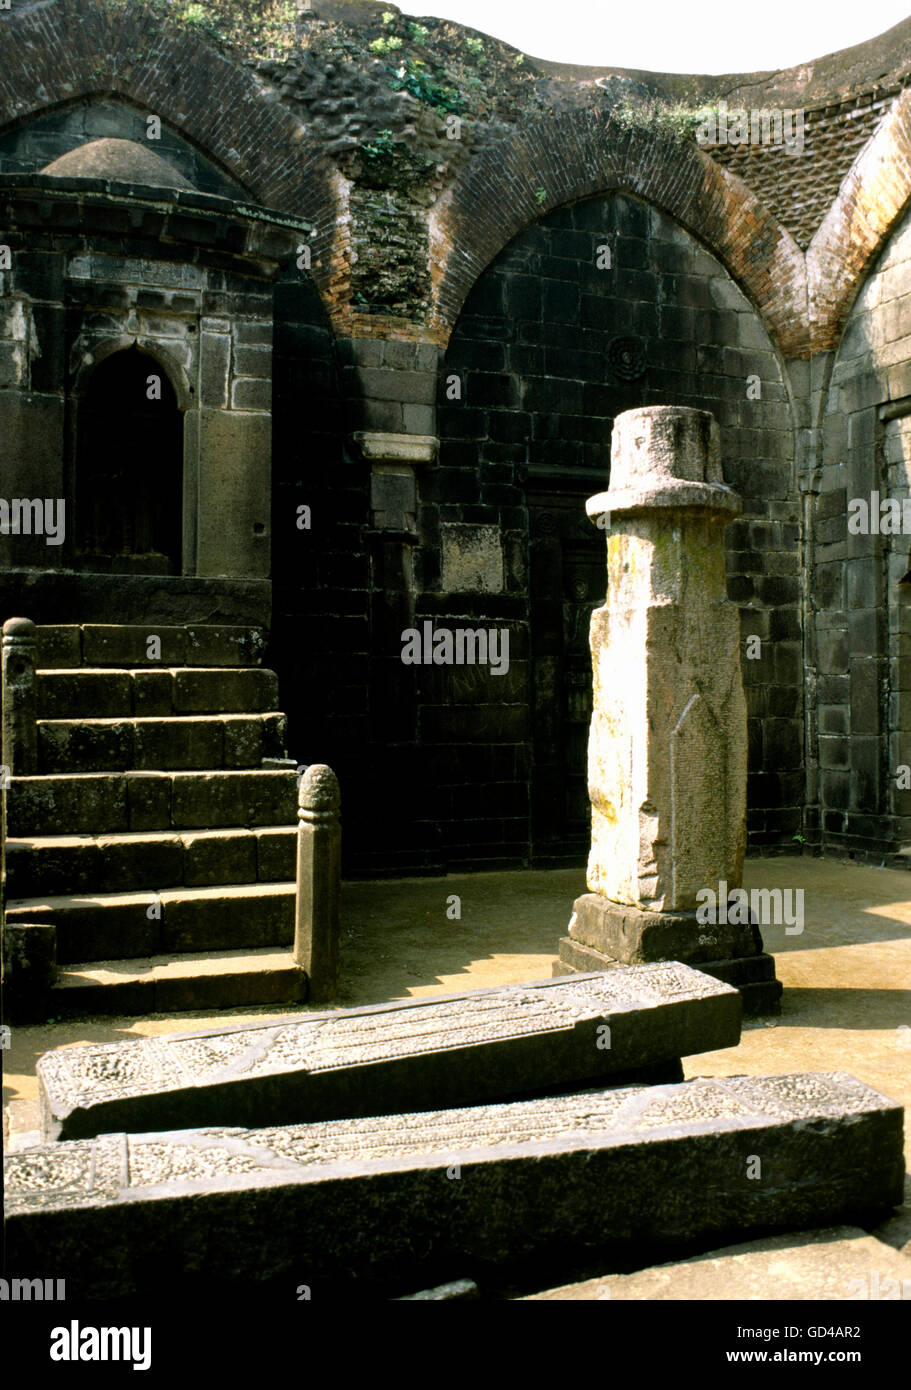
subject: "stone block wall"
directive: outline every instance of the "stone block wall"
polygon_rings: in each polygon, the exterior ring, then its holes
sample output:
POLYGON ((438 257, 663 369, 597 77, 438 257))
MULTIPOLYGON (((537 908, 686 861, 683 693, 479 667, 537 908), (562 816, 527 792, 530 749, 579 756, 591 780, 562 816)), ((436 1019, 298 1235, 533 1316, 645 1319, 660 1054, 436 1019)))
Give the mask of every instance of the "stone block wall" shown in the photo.
POLYGON ((628 196, 613 194, 554 212, 519 236, 482 276, 464 305, 441 370, 438 401, 440 458, 423 479, 416 621, 509 628, 511 666, 505 679, 481 668, 417 670, 418 736, 436 770, 435 805, 447 862, 519 861, 525 844, 532 861, 551 862, 583 853, 587 840, 584 745, 590 691, 574 670, 580 650, 587 659, 587 612, 604 597, 603 540, 584 516, 584 499, 607 483, 612 421, 620 411, 644 404, 678 404, 710 409, 720 421, 725 478, 744 498, 744 515, 727 530, 729 597, 741 606, 744 638, 759 637, 759 654, 743 663, 750 711, 750 827, 753 846, 784 846, 800 830, 803 789, 800 514, 793 474, 794 424, 783 374, 760 318, 720 264, 669 218, 628 196), (476 546, 490 546, 480 582, 467 584, 446 561, 448 535, 457 524, 472 529, 476 546), (611 268, 598 268, 599 248, 609 247, 611 268))
POLYGON ((911 685, 908 674, 911 651, 911 586, 905 581, 911 566, 911 533, 900 518, 898 533, 883 530, 879 503, 888 497, 900 506, 911 492, 911 217, 906 215, 873 267, 856 300, 835 359, 820 362, 830 373, 824 394, 817 491, 814 501, 815 561, 809 591, 814 613, 817 726, 814 731, 811 793, 816 790, 821 845, 882 860, 896 854, 911 834, 911 792, 900 784, 900 768, 911 764, 911 685), (862 502, 879 524, 866 524, 855 503, 862 502))
POLYGON ((114 352, 135 346, 149 355, 150 371, 158 364, 174 389, 183 419, 183 574, 266 579, 270 572, 270 508, 273 286, 274 258, 289 254, 295 234, 226 216, 232 206, 184 193, 157 193, 143 204, 140 188, 129 199, 99 198, 74 181, 68 195, 62 180, 33 188, 19 175, 1 209, 12 263, 0 278, 0 425, 10 446, 4 474, 5 495, 67 499, 69 513, 66 542, 54 548, 35 536, 0 535, 0 556, 6 566, 72 567, 77 559, 73 509, 79 403, 97 366, 114 352))

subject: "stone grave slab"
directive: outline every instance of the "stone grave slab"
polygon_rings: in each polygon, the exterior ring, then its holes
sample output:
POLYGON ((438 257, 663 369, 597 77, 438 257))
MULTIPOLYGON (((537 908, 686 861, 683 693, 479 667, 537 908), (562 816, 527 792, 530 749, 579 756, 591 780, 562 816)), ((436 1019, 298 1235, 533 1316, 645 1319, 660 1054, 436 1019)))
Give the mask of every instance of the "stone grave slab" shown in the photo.
POLYGON ((401 1294, 456 1278, 476 1280, 503 1267, 537 1268, 536 1259, 607 1258, 701 1242, 865 1221, 902 1201, 902 1108, 843 1072, 763 1077, 699 1078, 682 1084, 615 1088, 511 1103, 252 1130, 220 1128, 140 1135, 115 1134, 42 1146, 7 1156, 5 1177, 7 1269, 15 1278, 47 1267, 66 1280, 68 1295, 95 1298, 153 1291, 163 1277, 199 1287, 253 1281, 276 1288, 305 1283, 315 1299, 339 1283, 401 1294))
MULTIPOLYGON (((741 1002, 736 990, 677 962, 665 963, 308 1016, 257 1027, 237 1027, 50 1051, 38 1061, 43 1139, 83 1138, 106 1132, 196 1127, 206 1124, 260 1126, 470 1104, 605 1083, 608 1079, 653 1080, 632 1072, 679 1063, 680 1057, 736 1045, 740 1038, 741 1002)), ((676 1073, 656 1079, 683 1079, 676 1073)))

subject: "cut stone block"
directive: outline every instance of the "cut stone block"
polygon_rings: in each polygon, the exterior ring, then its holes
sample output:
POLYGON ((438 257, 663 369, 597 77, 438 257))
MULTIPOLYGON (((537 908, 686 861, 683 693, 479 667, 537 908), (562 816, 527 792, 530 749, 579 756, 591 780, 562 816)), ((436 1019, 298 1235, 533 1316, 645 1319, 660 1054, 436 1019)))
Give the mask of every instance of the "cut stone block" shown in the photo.
POLYGON ((132 700, 133 712, 140 717, 169 717, 173 709, 174 676, 172 670, 140 670, 131 672, 132 700))
POLYGON ((116 774, 75 773, 68 776, 56 775, 11 778, 7 794, 8 834, 17 838, 39 835, 56 836, 83 833, 110 833, 128 830, 126 777, 116 774))
POLYGON ((170 1125, 286 1123, 469 1103, 598 1082, 618 1073, 736 1044, 740 1036, 740 1001, 735 991, 674 962, 605 973, 320 1014, 253 1029, 245 1027, 52 1051, 37 1062, 45 1138, 84 1137, 118 1128, 134 1131, 170 1125))
POLYGON ((137 770, 123 775, 123 780, 126 785, 129 814, 129 829, 134 832, 149 830, 166 830, 171 822, 172 792, 172 779, 166 772, 137 770))
POLYGON ((257 666, 261 664, 265 648, 265 637, 263 631, 257 628, 237 627, 191 626, 186 629, 186 661, 189 666, 216 667, 257 666))
POLYGON ((134 1015, 257 1005, 290 1005, 307 999, 308 987, 307 974, 296 965, 289 951, 270 947, 219 953, 198 953, 125 960, 95 961, 60 969, 49 999, 49 1008, 56 1016, 71 1017, 98 1014, 134 1015))
POLYGON ((294 879, 296 870, 297 831, 295 826, 259 828, 254 831, 257 847, 257 871, 259 879, 265 881, 285 881, 294 879))
POLYGON ((119 719, 94 719, 90 720, 40 720, 38 724, 38 737, 39 771, 43 773, 62 774, 80 771, 120 771, 135 765, 133 749, 133 730, 129 722, 119 719))
POLYGON ((6 907, 9 922, 49 922, 56 925, 58 960, 69 964, 126 957, 144 957, 163 952, 194 952, 290 945, 294 938, 294 883, 267 883, 60 896, 11 901, 6 907))
POLYGON ((43 1021, 46 1015, 47 997, 57 977, 56 942, 56 930, 52 924, 29 922, 13 922, 8 920, 4 926, 2 944, 5 1018, 15 1023, 22 1022, 43 1021))
POLYGON ((126 671, 81 669, 77 670, 39 670, 36 677, 38 716, 49 719, 116 717, 130 716, 132 709, 130 674, 126 671))
POLYGON ((91 891, 100 887, 103 870, 101 851, 94 837, 73 835, 8 839, 6 843, 6 899, 24 898, 41 893, 57 895, 68 892, 91 891))
MULTIPOLYGON (((243 829, 226 829, 199 833, 187 832, 180 836, 185 851, 184 870, 184 882, 189 886, 248 883, 255 882, 257 878, 257 842, 253 832, 243 829)), ((293 878, 293 866, 291 872, 283 876, 286 880, 293 878)))
POLYGON ((292 771, 250 769, 212 772, 178 772, 173 774, 172 822, 175 827, 190 829, 264 825, 270 824, 281 825, 293 824, 296 816, 297 790, 297 775, 292 771))
POLYGON ((37 644, 37 666, 47 668, 78 668, 82 661, 81 628, 75 625, 39 625, 36 632, 37 644))
POLYGON ((128 667, 151 665, 170 666, 183 664, 186 652, 186 630, 182 627, 170 627, 151 623, 146 626, 106 625, 84 625, 82 643, 83 659, 86 664, 128 667), (151 645, 150 640, 153 636, 159 639, 159 646, 151 645))
POLYGON ((136 721, 134 728, 135 756, 131 766, 141 769, 204 769, 221 767, 223 759, 223 726, 218 719, 195 716, 178 718, 143 718, 136 721))
POLYGON ((100 1298, 158 1290, 162 1272, 203 1285, 297 1277, 304 1268, 313 1293, 335 1281, 378 1287, 397 1280, 399 1293, 465 1276, 480 1282, 485 1270, 580 1255, 610 1258, 701 1241, 866 1220, 902 1201, 902 1108, 845 1073, 701 1079, 679 1085, 619 1088, 515 1103, 255 1130, 217 1128, 130 1136, 122 1133, 14 1152, 6 1158, 6 1273, 17 1278, 46 1267, 67 1280, 67 1296, 100 1298), (761 1157, 761 1176, 752 1175, 748 1155, 761 1157))
POLYGON ((265 712, 275 708, 278 701, 278 681, 274 672, 260 668, 240 669, 223 668, 215 670, 192 669, 176 670, 174 674, 174 709, 176 713, 242 713, 265 712))
POLYGON ((575 900, 569 927, 570 938, 625 964, 635 964, 668 959, 684 961, 697 967, 701 961, 738 956, 754 956, 762 952, 762 937, 756 925, 699 924, 695 912, 653 912, 631 905, 616 903, 599 894, 588 893, 575 900))

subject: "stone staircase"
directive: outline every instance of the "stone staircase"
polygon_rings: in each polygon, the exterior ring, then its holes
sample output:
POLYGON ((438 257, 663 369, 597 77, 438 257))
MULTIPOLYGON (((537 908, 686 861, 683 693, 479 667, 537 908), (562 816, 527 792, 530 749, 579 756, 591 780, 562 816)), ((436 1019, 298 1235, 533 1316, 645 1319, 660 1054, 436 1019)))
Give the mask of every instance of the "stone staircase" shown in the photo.
POLYGON ((35 694, 37 741, 35 774, 13 776, 7 792, 6 915, 9 925, 51 923, 56 930, 57 975, 48 1008, 50 1018, 89 1014, 131 1014, 295 1002, 306 997, 307 975, 293 962, 297 783, 295 765, 285 757, 286 716, 277 711, 278 685, 275 673, 261 667, 263 637, 256 628, 85 626, 37 627, 35 694))

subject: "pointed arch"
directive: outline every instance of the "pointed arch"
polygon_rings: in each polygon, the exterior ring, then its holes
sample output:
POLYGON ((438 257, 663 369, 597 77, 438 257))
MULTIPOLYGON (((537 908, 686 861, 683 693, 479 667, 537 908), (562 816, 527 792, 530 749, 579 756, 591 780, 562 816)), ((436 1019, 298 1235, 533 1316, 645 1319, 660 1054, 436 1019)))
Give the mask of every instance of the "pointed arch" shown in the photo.
POLYGON ((837 198, 812 239, 807 254, 810 321, 813 350, 817 352, 837 348, 852 307, 868 273, 911 200, 911 89, 902 91, 877 131, 862 149, 842 183, 837 198))
POLYGON ((677 142, 623 127, 606 113, 588 110, 566 112, 532 125, 482 152, 434 210, 430 222, 436 325, 445 332, 452 329, 466 295, 483 270, 520 231, 559 206, 615 190, 631 193, 673 217, 715 254, 759 310, 784 357, 807 356, 805 259, 792 236, 741 181, 720 167, 691 142, 677 142))
POLYGON ((312 242, 315 278, 326 287, 339 214, 338 179, 331 162, 308 141, 306 128, 261 78, 196 35, 163 22, 139 1, 114 8, 100 0, 60 0, 54 3, 13 9, 3 22, 3 63, 0 69, 0 129, 84 98, 113 96, 156 116, 217 163, 261 205, 313 223, 316 231, 312 242))

